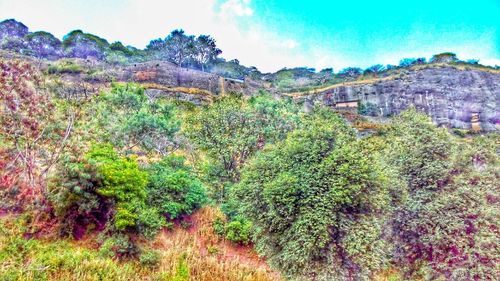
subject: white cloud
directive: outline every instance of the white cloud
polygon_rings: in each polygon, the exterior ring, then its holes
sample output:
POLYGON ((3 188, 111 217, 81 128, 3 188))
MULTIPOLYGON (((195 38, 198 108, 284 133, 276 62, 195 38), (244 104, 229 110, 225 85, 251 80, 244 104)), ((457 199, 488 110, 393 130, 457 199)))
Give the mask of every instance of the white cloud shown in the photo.
POLYGON ((286 66, 307 65, 307 61, 300 52, 296 38, 287 38, 275 32, 269 31, 264 25, 260 25, 256 14, 252 6, 251 0, 144 0, 102 1, 95 0, 79 1, 49 0, 42 1, 14 0, 0 0, 0 20, 7 18, 15 18, 23 22, 32 30, 45 30, 52 33, 60 38, 73 29, 80 29, 100 36, 111 42, 118 40, 131 45, 141 48, 145 47, 151 39, 164 37, 174 29, 183 28, 188 34, 209 34, 215 38, 219 47, 223 50, 222 56, 228 59, 238 58, 242 64, 256 66, 263 71, 274 71, 286 66))
MULTIPOLYGON (((32 30, 44 30, 52 33, 60 38, 73 29, 80 29, 101 36, 111 42, 118 40, 140 48, 145 47, 151 39, 164 37, 172 30, 181 28, 191 35, 208 34, 215 38, 219 47, 223 50, 222 56, 228 59, 236 58, 244 65, 257 67, 262 71, 275 71, 284 67, 311 66, 319 70, 326 67, 332 67, 336 70, 349 66, 366 66, 377 63, 398 63, 399 59, 406 57, 430 57, 435 51, 433 42, 422 40, 422 35, 415 31, 400 44, 400 48, 388 50, 383 43, 375 53, 350 53, 336 51, 340 45, 345 45, 341 38, 334 42, 326 42, 322 36, 317 38, 303 38, 292 32, 285 34, 281 26, 277 31, 266 25, 251 0, 111 0, 107 1, 97 0, 30 0, 0 0, 0 19, 15 18, 23 22, 32 30), (360 56, 367 58, 366 63, 360 60, 360 56)), ((500 64, 493 48, 495 33, 493 32, 470 42, 464 42, 459 46, 446 42, 442 42, 443 51, 455 51, 462 59, 475 58, 486 64, 500 64)), ((463 42, 457 37, 456 42, 463 42)))
POLYGON ((254 12, 252 8, 250 7, 251 1, 249 0, 227 0, 227 1, 221 4, 220 9, 219 15, 224 18, 231 18, 235 16, 241 17, 246 16, 252 16, 254 12))

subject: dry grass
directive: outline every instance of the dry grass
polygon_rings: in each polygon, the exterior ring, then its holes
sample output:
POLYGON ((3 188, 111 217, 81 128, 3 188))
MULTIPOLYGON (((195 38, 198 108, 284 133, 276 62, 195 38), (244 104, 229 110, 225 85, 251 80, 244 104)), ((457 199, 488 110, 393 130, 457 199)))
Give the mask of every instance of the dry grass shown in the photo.
POLYGON ((206 96, 211 97, 215 95, 210 91, 198 88, 178 87, 170 87, 154 83, 141 83, 140 85, 144 87, 146 89, 156 89, 169 92, 179 92, 187 94, 198 95, 206 96))
POLYGON ((216 217, 223 217, 219 209, 212 207, 204 207, 190 218, 191 227, 185 229, 179 225, 172 230, 164 230, 153 242, 143 242, 142 247, 157 250, 160 255, 159 264, 155 267, 149 267, 142 265, 137 261, 121 261, 100 255, 96 249, 95 240, 91 237, 81 241, 43 239, 23 239, 23 228, 13 216, 0 215, 0 280, 86 280, 90 281, 99 280, 132 280, 207 281, 224 280, 261 281, 280 280, 279 274, 269 269, 263 260, 259 259, 251 247, 244 247, 235 245, 221 239, 215 235, 212 229, 212 224, 216 217))
POLYGON ((162 254, 162 258, 160 270, 167 272, 171 272, 178 268, 180 257, 184 257, 189 266, 190 280, 202 281, 223 280, 242 280, 251 281, 280 280, 279 274, 273 271, 267 266, 263 260, 258 257, 250 246, 237 246, 221 239, 213 232, 213 221, 218 217, 223 217, 222 213, 217 208, 211 207, 204 207, 191 217, 190 222, 192 226, 188 229, 178 227, 171 231, 166 231, 159 235, 152 245, 154 249, 160 250, 162 254))

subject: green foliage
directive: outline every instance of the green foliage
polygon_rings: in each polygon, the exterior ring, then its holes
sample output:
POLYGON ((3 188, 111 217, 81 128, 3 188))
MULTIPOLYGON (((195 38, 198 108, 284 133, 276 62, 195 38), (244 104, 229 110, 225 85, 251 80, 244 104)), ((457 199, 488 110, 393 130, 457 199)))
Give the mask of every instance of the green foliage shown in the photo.
POLYGON ((184 254, 179 260, 179 264, 178 262, 177 269, 175 275, 170 279, 173 281, 186 281, 190 280, 190 276, 188 264, 186 260, 186 256, 184 254))
POLYGON ((142 252, 139 258, 139 261, 142 266, 154 268, 158 267, 159 263, 160 263, 161 255, 159 251, 155 250, 148 250, 142 252))
POLYGON ((252 222, 242 217, 238 217, 228 223, 225 227, 225 238, 235 243, 247 244, 251 241, 252 227, 252 222))
POLYGON ((116 205, 114 221, 114 225, 117 230, 124 230, 128 227, 135 226, 138 220, 137 210, 142 208, 147 195, 145 190, 147 183, 147 173, 140 170, 137 163, 134 159, 118 157, 111 146, 101 145, 99 146, 94 146, 86 156, 91 165, 95 165, 100 178, 100 186, 96 189, 96 193, 106 198, 112 199, 116 205))
POLYGON ((47 68, 47 73, 50 74, 78 74, 83 72, 83 71, 82 67, 73 61, 69 60, 61 60, 56 63, 57 64, 51 65, 47 68))
POLYGON ((269 145, 243 168, 241 183, 233 189, 241 203, 242 211, 253 223, 257 232, 257 248, 278 268, 288 276, 302 276, 314 272, 327 279, 338 278, 351 274, 367 276, 371 270, 376 270, 382 267, 386 258, 385 248, 382 238, 383 214, 389 199, 385 189, 383 173, 375 160, 362 149, 353 132, 340 118, 328 111, 320 111, 315 115, 307 118, 301 127, 289 134, 286 140, 275 145, 269 145), (331 269, 331 263, 338 265, 348 263, 352 265, 331 269), (362 273, 357 270, 358 266, 362 268, 362 273), (365 253, 361 258, 357 253, 365 253))
POLYGON ((284 138, 288 132, 294 128, 298 122, 298 109, 289 102, 283 101, 276 101, 264 94, 247 102, 242 97, 235 95, 223 96, 212 104, 190 114, 186 119, 183 130, 189 139, 208 155, 212 163, 206 167, 210 173, 218 178, 221 189, 217 199, 221 201, 225 201, 227 183, 238 182, 240 170, 245 161, 265 144, 284 138))
POLYGON ((434 55, 433 56, 430 60, 431 63, 451 62, 457 62, 458 60, 458 59, 455 53, 449 52, 446 52, 442 53, 434 55))
POLYGON ((99 249, 99 253, 101 257, 108 258, 116 258, 133 257, 137 256, 140 250, 135 243, 133 243, 130 237, 122 234, 117 234, 112 236, 104 238, 100 248, 99 249))
POLYGON ((169 219, 175 219, 185 215, 190 214, 206 202, 205 188, 201 182, 195 177, 189 167, 184 164, 185 158, 170 156, 157 163, 151 165, 148 169, 150 182, 147 187, 148 199, 147 198, 148 205, 155 208, 169 219))
POLYGON ((450 160, 452 146, 450 134, 444 129, 435 127, 428 116, 417 112, 415 109, 410 109, 395 118, 390 132, 388 138, 391 142, 390 150, 388 155, 392 155, 391 162, 399 171, 400 174, 404 176, 405 180, 412 191, 417 191, 421 188, 436 188, 438 184, 445 180, 450 168, 450 160))
POLYGON ((277 72, 277 77, 276 86, 281 89, 285 89, 289 88, 293 85, 294 81, 294 76, 292 71, 290 70, 285 70, 287 69, 277 72))
POLYGON ((358 114, 363 115, 375 116, 379 114, 379 112, 378 108, 375 104, 368 102, 358 102, 358 106, 357 110, 358 114))
POLYGON ((225 230, 225 221, 221 218, 216 218, 213 223, 213 226, 212 224, 215 234, 216 234, 220 236, 224 236, 225 230))
POLYGON ((111 145, 95 145, 84 155, 83 159, 69 159, 62 164, 52 183, 52 201, 56 207, 56 212, 63 220, 63 225, 67 225, 69 229, 65 230, 66 233, 71 232, 76 238, 80 238, 84 235, 88 225, 93 225, 99 230, 103 230, 108 219, 112 220, 112 227, 111 232, 118 231, 128 231, 137 232, 149 238, 154 236, 165 223, 158 210, 146 205, 147 194, 146 187, 148 180, 148 173, 140 169, 135 159, 118 156, 111 145))
POLYGON ((116 146, 124 146, 130 150, 137 148, 146 152, 155 152, 165 156, 179 145, 175 139, 175 135, 179 128, 179 123, 174 117, 174 106, 159 100, 155 101, 151 101, 145 96, 143 88, 137 85, 131 84, 114 84, 110 92, 105 93, 99 96, 99 102, 90 109, 91 113, 97 117, 92 121, 98 129, 102 132, 101 141, 107 141, 112 143, 116 146))
POLYGON ((487 138, 479 137, 470 144, 460 143, 445 130, 436 128, 427 117, 411 109, 395 119, 391 129, 386 137, 387 149, 384 154, 388 157, 389 163, 395 167, 407 189, 407 198, 396 206, 396 212, 393 217, 393 231, 395 244, 399 252, 395 257, 408 276, 418 274, 426 280, 446 279, 455 280, 495 280, 495 248, 498 238, 494 231, 498 228, 498 220, 494 216, 499 212, 497 204, 491 204, 499 195, 498 183, 499 178, 498 161, 498 143, 487 138))

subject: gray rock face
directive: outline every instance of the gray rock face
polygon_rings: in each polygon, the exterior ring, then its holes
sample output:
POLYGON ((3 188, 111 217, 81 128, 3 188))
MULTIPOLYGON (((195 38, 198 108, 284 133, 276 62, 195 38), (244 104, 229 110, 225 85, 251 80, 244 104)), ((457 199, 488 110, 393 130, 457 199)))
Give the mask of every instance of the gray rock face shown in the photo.
POLYGON ((220 94, 226 92, 238 92, 250 95, 257 92, 263 85, 251 80, 240 81, 225 78, 215 74, 189 69, 179 67, 171 63, 163 61, 152 61, 150 62, 133 64, 123 68, 123 74, 115 78, 120 81, 132 81, 142 83, 152 83, 167 86, 194 88, 204 89, 216 94, 220 94))
POLYGON ((436 124, 453 128, 471 129, 477 126, 486 131, 500 130, 500 114, 499 110, 500 94, 500 74, 472 69, 468 70, 461 70, 451 67, 438 68, 432 67, 416 71, 410 71, 400 77, 390 80, 383 80, 370 84, 359 85, 339 86, 321 93, 304 96, 297 99, 338 108, 347 107, 355 107, 359 104, 372 109, 369 114, 373 116, 390 116, 401 112, 413 105, 420 111, 424 112, 430 116, 436 124))

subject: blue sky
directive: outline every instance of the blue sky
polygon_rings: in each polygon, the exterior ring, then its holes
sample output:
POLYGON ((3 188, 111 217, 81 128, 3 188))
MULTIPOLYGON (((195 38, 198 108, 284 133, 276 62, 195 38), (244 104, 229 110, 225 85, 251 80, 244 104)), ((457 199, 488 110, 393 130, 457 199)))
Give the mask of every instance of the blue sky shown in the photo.
POLYGON ((331 66, 336 70, 349 66, 366 67, 377 63, 396 64, 403 57, 429 57, 433 54, 446 51, 456 52, 462 59, 477 58, 482 63, 491 65, 500 64, 500 0, 479 0, 471 1, 451 0, 387 1, 285 0, 99 0, 31 0, 0 0, 0 19, 15 18, 25 23, 32 31, 41 30, 49 31, 60 38, 73 29, 81 29, 112 41, 119 40, 126 44, 142 48, 153 38, 164 37, 174 28, 182 28, 191 34, 209 34, 216 38, 225 58, 229 59, 238 58, 242 64, 255 66, 264 71, 274 71, 284 67, 308 66, 320 69, 331 66))

